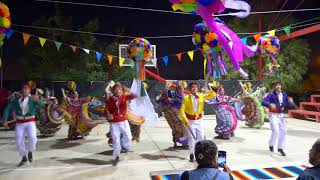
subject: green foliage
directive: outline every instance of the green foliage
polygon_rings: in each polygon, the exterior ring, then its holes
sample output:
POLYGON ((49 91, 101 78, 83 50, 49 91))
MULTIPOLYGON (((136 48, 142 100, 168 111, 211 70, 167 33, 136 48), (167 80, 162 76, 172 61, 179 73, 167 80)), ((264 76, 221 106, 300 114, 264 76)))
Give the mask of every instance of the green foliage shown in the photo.
MULTIPOLYGON (((96 53, 92 52, 88 55, 81 49, 77 49, 75 54, 68 45, 62 45, 58 52, 54 43, 48 40, 43 48, 40 45, 38 39, 35 38, 27 44, 32 51, 32 58, 23 62, 26 71, 27 79, 42 79, 60 81, 74 80, 79 81, 109 80, 121 76, 121 80, 125 80, 131 77, 132 70, 129 68, 119 68, 118 59, 114 58, 111 66, 107 59, 107 53, 115 55, 118 54, 118 48, 119 40, 117 39, 110 43, 106 44, 100 43, 92 34, 74 33, 62 31, 55 31, 47 30, 46 32, 42 31, 38 35, 51 40, 89 49, 94 50, 102 53, 102 57, 99 63, 97 63, 96 53)), ((61 29, 74 29, 73 21, 72 17, 67 17, 62 15, 58 7, 56 7, 56 12, 54 16, 47 18, 41 18, 32 24, 36 26, 50 27, 54 28, 58 27, 61 29)), ((99 19, 93 19, 88 22, 78 29, 82 31, 94 32, 99 29, 99 19)))
MULTIPOLYGON (((305 40, 298 38, 300 39, 292 39, 280 42, 281 44, 281 50, 279 54, 276 58, 280 68, 276 71, 271 74, 269 72, 267 65, 271 60, 264 58, 263 61, 264 65, 263 74, 263 82, 264 86, 270 88, 271 82, 278 79, 282 82, 283 89, 287 91, 298 91, 302 90, 302 80, 308 69, 309 58, 310 54, 309 44, 305 40)), ((256 16, 251 16, 246 20, 236 19, 230 22, 228 26, 236 32, 257 32, 258 21, 256 16)), ((244 62, 239 65, 249 74, 249 79, 258 80, 258 55, 251 58, 245 58, 244 62)), ((241 79, 239 73, 234 70, 225 54, 224 56, 226 60, 229 71, 228 75, 223 78, 226 79, 230 79, 232 78, 241 79)), ((247 45, 255 45, 256 43, 252 36, 248 38, 247 45)), ((293 19, 289 19, 287 23, 293 23, 296 21, 293 19)), ((277 32, 277 36, 284 34, 284 32, 277 32)), ((267 24, 263 25, 267 28, 267 24)))

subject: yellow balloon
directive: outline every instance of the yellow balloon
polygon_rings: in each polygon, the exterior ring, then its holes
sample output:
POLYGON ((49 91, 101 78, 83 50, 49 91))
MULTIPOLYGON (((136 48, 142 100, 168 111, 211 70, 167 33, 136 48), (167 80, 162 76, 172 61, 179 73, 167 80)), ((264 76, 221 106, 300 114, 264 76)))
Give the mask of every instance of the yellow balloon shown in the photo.
POLYGON ((9 19, 5 17, 3 19, 3 23, 5 28, 9 28, 11 25, 11 23, 9 19))

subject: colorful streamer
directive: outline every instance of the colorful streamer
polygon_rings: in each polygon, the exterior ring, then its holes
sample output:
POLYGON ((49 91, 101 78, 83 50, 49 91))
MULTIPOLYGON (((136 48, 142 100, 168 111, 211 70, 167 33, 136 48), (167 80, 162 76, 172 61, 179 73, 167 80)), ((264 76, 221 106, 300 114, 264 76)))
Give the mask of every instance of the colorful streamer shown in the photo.
POLYGON ((242 10, 242 12, 234 13, 234 15, 241 18, 245 17, 249 14, 250 10, 250 6, 246 2, 231 0, 223 0, 225 1, 219 0, 169 0, 173 5, 173 10, 179 10, 187 12, 191 9, 185 9, 186 5, 188 7, 192 6, 194 12, 201 16, 206 24, 217 36, 223 48, 229 56, 231 61, 232 66, 243 76, 247 78, 248 74, 242 70, 238 63, 239 62, 243 61, 243 56, 242 52, 243 50, 247 56, 253 56, 253 52, 242 43, 239 37, 222 23, 216 22, 212 14, 217 13, 221 13, 227 8, 242 10), (225 36, 230 37, 229 39, 234 45, 232 50, 225 36))

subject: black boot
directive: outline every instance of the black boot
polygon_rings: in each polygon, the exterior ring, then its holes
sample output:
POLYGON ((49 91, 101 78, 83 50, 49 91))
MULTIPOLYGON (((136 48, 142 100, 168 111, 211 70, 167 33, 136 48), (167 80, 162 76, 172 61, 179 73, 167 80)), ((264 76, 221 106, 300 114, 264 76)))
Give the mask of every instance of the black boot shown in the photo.
POLYGON ((194 154, 190 154, 190 158, 189 162, 194 162, 194 154))
POLYGON ((114 160, 113 166, 117 166, 117 164, 118 164, 120 160, 119 161, 119 157, 115 157, 117 158, 114 160))
POLYGON ((278 149, 278 153, 279 151, 282 156, 286 156, 285 151, 284 153, 283 149, 278 149))
POLYGON ((274 152, 274 150, 273 146, 269 146, 269 150, 272 152, 274 152))
POLYGON ((21 162, 16 166, 19 167, 24 166, 27 162, 27 157, 25 156, 23 156, 21 162))
POLYGON ((32 152, 29 152, 28 155, 28 160, 31 164, 33 161, 33 157, 32 152))

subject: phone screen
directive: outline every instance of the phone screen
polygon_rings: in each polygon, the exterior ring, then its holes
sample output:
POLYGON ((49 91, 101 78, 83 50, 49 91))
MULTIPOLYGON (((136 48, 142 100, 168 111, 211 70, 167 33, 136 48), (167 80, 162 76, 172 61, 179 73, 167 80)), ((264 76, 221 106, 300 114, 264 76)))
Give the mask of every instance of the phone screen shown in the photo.
POLYGON ((217 166, 220 167, 224 167, 225 164, 226 166, 226 151, 218 151, 218 159, 217 166))

